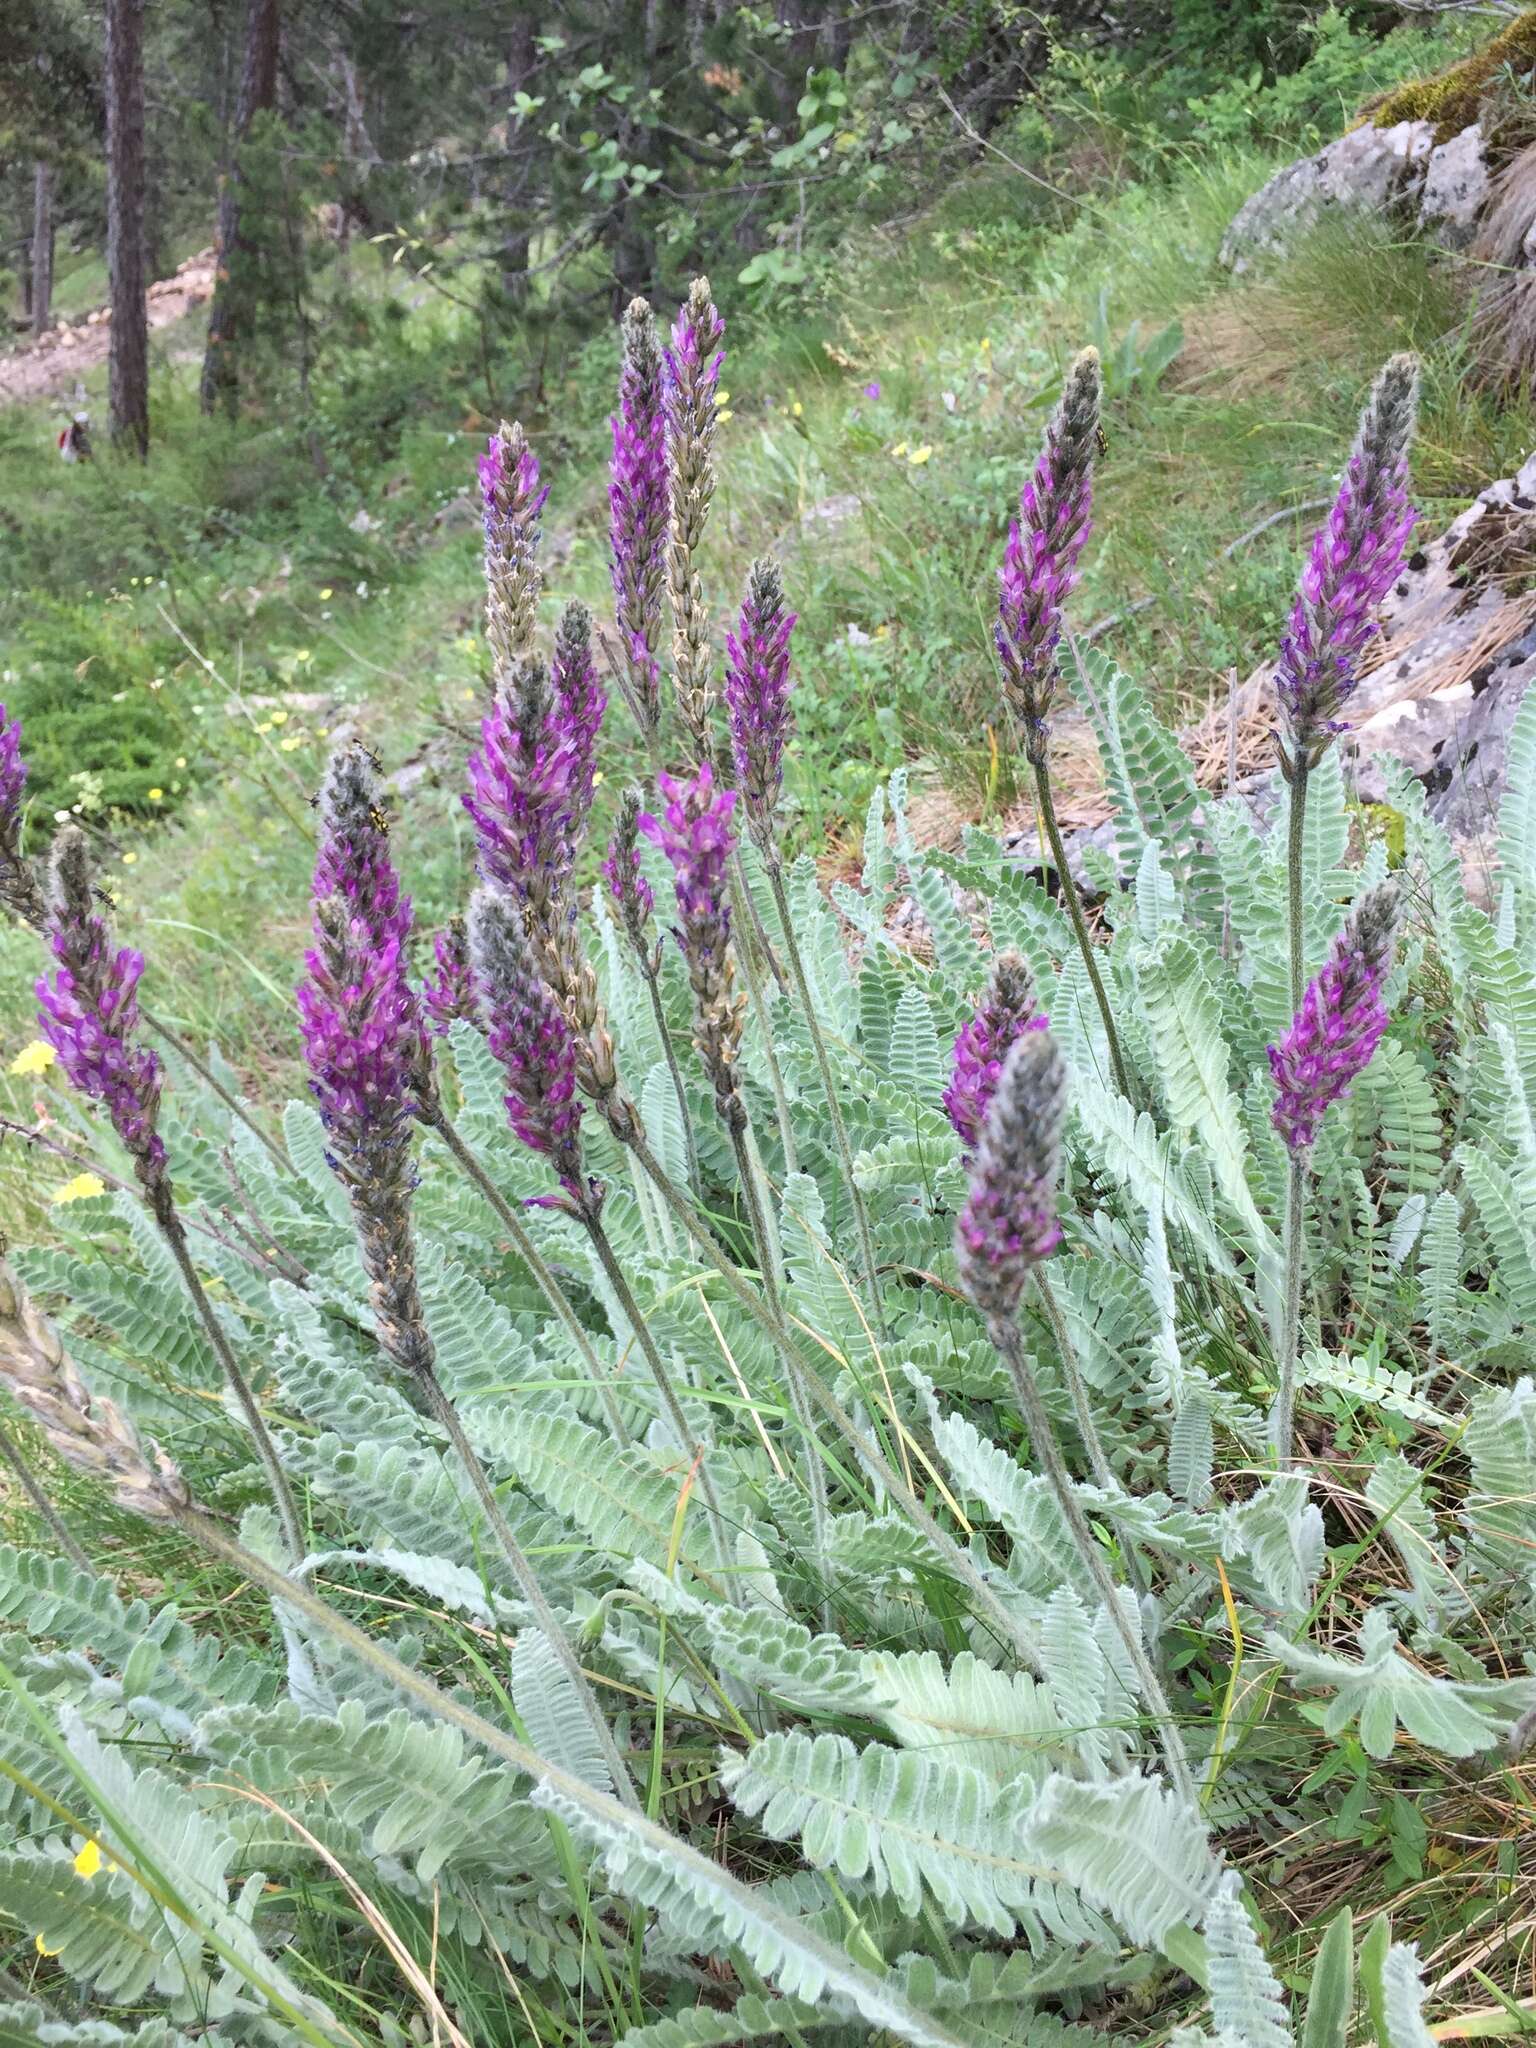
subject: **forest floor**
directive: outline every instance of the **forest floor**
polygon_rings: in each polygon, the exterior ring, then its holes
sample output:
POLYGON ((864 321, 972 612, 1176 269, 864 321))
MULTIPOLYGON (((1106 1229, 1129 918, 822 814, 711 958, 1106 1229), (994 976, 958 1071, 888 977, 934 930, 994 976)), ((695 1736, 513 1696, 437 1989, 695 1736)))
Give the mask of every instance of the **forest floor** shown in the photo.
MULTIPOLYGON (((75 392, 88 374, 106 361, 110 344, 110 308, 103 306, 57 324, 23 345, 0 355, 0 403, 12 404, 75 392)), ((173 274, 150 284, 146 295, 148 324, 152 331, 168 327, 211 298, 215 272, 214 251, 209 247, 183 262, 173 274)))

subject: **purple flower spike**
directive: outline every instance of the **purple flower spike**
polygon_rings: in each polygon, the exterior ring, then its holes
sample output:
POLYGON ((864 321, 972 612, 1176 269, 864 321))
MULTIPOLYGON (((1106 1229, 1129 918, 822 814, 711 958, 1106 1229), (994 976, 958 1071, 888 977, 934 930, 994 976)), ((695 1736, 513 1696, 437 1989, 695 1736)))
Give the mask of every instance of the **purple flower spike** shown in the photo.
POLYGON ((443 1036, 455 1020, 475 1021, 478 1015, 468 949, 467 929, 463 917, 455 916, 434 937, 434 958, 436 971, 423 982, 419 993, 423 1009, 430 1018, 435 1035, 443 1036))
POLYGON ((705 761, 712 751, 710 725, 714 693, 710 677, 711 651, 696 562, 714 493, 714 462, 718 377, 723 359, 724 325, 711 299, 708 279, 695 279, 674 325, 665 358, 665 401, 670 531, 665 565, 673 620, 673 661, 678 707, 696 761, 705 761))
POLYGON ((535 909, 539 922, 563 889, 573 861, 571 834, 580 799, 581 764, 568 733, 561 732, 547 672, 541 662, 528 660, 504 682, 481 726, 481 742, 468 763, 470 790, 462 799, 476 827, 480 875, 535 909))
POLYGON ((411 926, 411 901, 401 893, 388 849, 387 820, 380 804, 373 764, 362 746, 340 747, 328 768, 319 801, 323 831, 314 874, 314 946, 306 957, 307 978, 297 996, 312 1089, 332 1143, 333 1162, 349 1183, 367 1179, 378 1172, 380 1151, 404 1145, 404 1127, 420 1107, 430 1070, 423 1024, 406 976, 405 957, 411 926))
POLYGON ((591 644, 591 614, 585 605, 573 600, 564 607, 557 630, 551 676, 554 697, 552 727, 555 743, 568 745, 574 758, 571 771, 572 804, 569 834, 573 847, 582 839, 593 796, 597 743, 608 702, 598 677, 591 644))
POLYGON ((668 496, 662 354, 651 309, 644 299, 635 298, 625 313, 618 413, 611 420, 613 444, 609 498, 613 589, 631 704, 644 733, 654 739, 660 721, 660 671, 656 653, 660 638, 666 557, 668 496))
POLYGON ((1007 1055, 1018 1038, 1026 1031, 1044 1031, 1048 1020, 1036 1007, 1032 976, 1022 956, 1013 950, 998 955, 987 990, 975 1015, 961 1028, 954 1045, 952 1079, 942 1102, 968 1159, 978 1148, 988 1112, 997 1089, 1007 1055))
POLYGON ((500 676, 531 643, 542 577, 537 558, 540 541, 540 517, 549 489, 541 485, 539 465, 521 425, 503 422, 478 463, 483 510, 487 596, 487 634, 500 676))
POLYGON ((743 999, 732 995, 727 867, 735 844, 730 822, 737 793, 715 790, 711 764, 706 760, 687 782, 662 774, 657 779, 667 802, 662 817, 646 813, 638 818, 639 829, 665 852, 673 867, 679 923, 674 932, 686 963, 693 997, 694 1042, 715 1089, 717 1107, 727 1122, 740 1129, 746 1116, 737 1094, 734 1063, 744 1019, 743 999))
POLYGON ((775 812, 782 786, 783 754, 790 726, 790 639, 797 618, 785 609, 781 575, 776 563, 762 558, 752 564, 737 634, 729 635, 725 691, 738 784, 744 799, 748 827, 765 857, 772 857, 776 842, 775 812))
POLYGON ((21 731, 19 720, 9 717, 4 703, 0 703, 0 903, 20 920, 40 930, 46 920, 46 906, 40 886, 21 849, 21 818, 27 771, 20 751, 21 731))
POLYGON ((640 795, 632 787, 623 793, 619 818, 602 868, 626 932, 636 950, 643 954, 646 946, 646 930, 654 911, 654 893, 641 868, 637 842, 640 823, 640 795))
POLYGON ((1294 1156, 1307 1151, 1314 1144, 1327 1108, 1346 1095, 1351 1084, 1370 1063, 1389 1022, 1382 991, 1392 966, 1402 912, 1401 893, 1395 880, 1371 889, 1357 901, 1317 977, 1307 986, 1302 1003, 1281 1045, 1267 1048, 1276 1094, 1270 1119, 1294 1156))
POLYGON ((145 964, 137 950, 113 948, 108 925, 96 908, 90 858, 83 832, 68 825, 56 839, 46 925, 57 967, 36 983, 41 1029, 73 1087, 103 1106, 134 1163, 136 1175, 151 1200, 169 1200, 165 1147, 157 1131, 162 1076, 157 1056, 138 1042, 137 988, 145 964))
POLYGON ((1009 1319, 1015 1312, 1032 1267, 1051 1255, 1061 1238, 1057 1213, 1061 1138, 1066 1112, 1066 1071, 1049 1030, 1026 1030, 1016 1039, 1004 1062, 971 1170, 968 1197, 957 1223, 955 1245, 960 1282, 976 1306, 991 1319, 1009 1319))
POLYGON ((1064 604, 1077 579, 1078 560, 1090 529, 1092 464, 1099 424, 1101 385, 1098 351, 1089 348, 1079 355, 1069 372, 1060 403, 1047 429, 1034 472, 1021 493, 1019 516, 1010 526, 1000 581, 999 611, 994 637, 1010 706, 1020 726, 1027 757, 1038 765, 1045 757, 1064 604))
POLYGON ((516 902, 495 887, 477 889, 470 910, 470 945, 476 988, 491 1051, 503 1066, 509 1085, 505 1101, 510 1126, 524 1144, 549 1159, 571 1204, 579 1210, 596 1198, 597 1190, 583 1181, 580 1139, 582 1106, 576 1096, 577 1049, 571 1027, 539 975, 516 902))
POLYGON ((1341 727, 1337 715, 1355 687, 1357 665, 1374 629, 1374 613, 1398 577, 1417 514, 1408 502, 1408 452, 1415 425, 1419 377, 1417 361, 1410 355, 1398 355, 1383 366, 1368 401, 1335 503, 1312 543, 1276 669, 1276 691, 1285 720, 1287 747, 1283 762, 1288 770, 1312 765, 1341 727))

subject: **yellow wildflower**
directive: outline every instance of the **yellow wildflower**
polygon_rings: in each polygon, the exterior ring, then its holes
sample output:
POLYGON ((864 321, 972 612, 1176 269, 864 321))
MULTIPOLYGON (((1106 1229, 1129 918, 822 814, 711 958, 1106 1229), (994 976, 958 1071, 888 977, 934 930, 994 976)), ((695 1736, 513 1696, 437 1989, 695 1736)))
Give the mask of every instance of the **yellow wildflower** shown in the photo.
POLYGON ((718 422, 722 424, 729 422, 734 416, 733 410, 729 408, 724 408, 717 411, 716 417, 718 422))
POLYGON ((891 453, 893 457, 898 458, 905 456, 908 451, 908 442, 902 441, 893 446, 891 453))
POLYGON ((276 708, 270 714, 270 720, 273 726, 280 726, 288 721, 290 715, 289 710, 282 708, 276 708))
POLYGON ((55 1189, 50 1199, 56 1205, 68 1204, 78 1200, 96 1198, 105 1192, 104 1182, 95 1174, 90 1172, 82 1172, 55 1189))
POLYGON ((928 462, 933 452, 932 446, 925 444, 913 450, 908 457, 909 464, 913 466, 919 466, 928 462))
POLYGON ((798 418, 803 416, 803 405, 800 400, 793 401, 790 409, 792 416, 798 418))
POLYGON ((73 1868, 78 1876, 88 1881, 100 1871, 104 1861, 99 1843, 93 1839, 88 1840, 74 1858, 73 1868))
POLYGON ((303 648, 296 651, 294 658, 297 663, 308 663, 312 658, 311 650, 307 648, 303 648))
POLYGON ((319 592, 319 597, 322 602, 330 600, 334 594, 332 587, 324 587, 319 592))
POLYGON ((158 787, 153 787, 147 792, 148 800, 154 803, 158 803, 163 801, 164 792, 162 788, 158 787))
POLYGON ((718 388, 715 394, 715 403, 718 408, 729 403, 730 393, 728 389, 718 388))
POLYGON ((188 764, 186 756, 177 756, 174 765, 179 769, 185 769, 188 764))
POLYGON ((42 1040, 34 1040, 22 1049, 10 1063, 9 1072, 14 1075, 25 1076, 36 1076, 43 1073, 55 1063, 56 1053, 52 1045, 42 1040))
POLYGON ((303 734, 295 733, 284 736, 279 743, 280 750, 286 752, 292 752, 303 744, 303 734))
POLYGON ((138 857, 136 852, 130 850, 123 853, 122 858, 123 865, 131 865, 136 863, 138 857))

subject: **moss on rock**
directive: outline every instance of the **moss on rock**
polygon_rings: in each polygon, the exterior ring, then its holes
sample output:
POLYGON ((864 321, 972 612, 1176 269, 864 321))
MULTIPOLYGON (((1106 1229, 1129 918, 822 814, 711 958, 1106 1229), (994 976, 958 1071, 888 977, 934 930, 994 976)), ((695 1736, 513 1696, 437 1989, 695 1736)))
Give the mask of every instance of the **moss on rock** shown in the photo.
POLYGON ((1435 142, 1444 143, 1476 121, 1492 88, 1504 70, 1536 72, 1536 7, 1527 9, 1472 55, 1430 77, 1407 81, 1362 107, 1362 117, 1378 127, 1389 127, 1407 119, 1433 122, 1435 142))

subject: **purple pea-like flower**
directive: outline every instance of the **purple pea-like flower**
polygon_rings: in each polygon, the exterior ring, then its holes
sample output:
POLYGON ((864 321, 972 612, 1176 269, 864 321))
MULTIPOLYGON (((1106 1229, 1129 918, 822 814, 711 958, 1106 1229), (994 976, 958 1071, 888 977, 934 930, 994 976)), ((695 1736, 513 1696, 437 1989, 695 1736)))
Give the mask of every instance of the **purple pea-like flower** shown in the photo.
POLYGON ((531 643, 542 576, 538 562, 541 514, 549 489, 541 484, 539 464, 520 424, 503 423, 491 438, 478 466, 483 512, 485 573, 487 586, 487 633, 499 676, 531 643))
POLYGON ((1016 1038, 1005 1059, 970 1171, 969 1192, 956 1226, 955 1249, 960 1281, 969 1297, 988 1319, 1008 1319, 1015 1312, 1032 1268, 1053 1253, 1062 1238, 1058 1216, 1061 1138, 1066 1114, 1066 1070, 1050 1031, 1027 1030, 1016 1038))
POLYGON ((462 799, 476 830, 481 877, 523 901, 560 893, 573 862, 572 831, 581 796, 582 765, 570 736, 558 720, 548 674, 542 662, 527 660, 504 682, 481 725, 481 741, 468 763, 470 790, 462 799))
POLYGON ((734 1063, 744 1019, 743 998, 733 997, 727 869, 735 843, 731 823, 737 792, 715 789, 712 765, 706 759, 686 782, 664 774, 657 778, 667 806, 661 816, 641 814, 638 828, 663 850, 673 867, 678 918, 675 935, 685 960, 693 998, 694 1042, 713 1084, 719 1113, 738 1128, 745 1115, 736 1090, 734 1063))
POLYGON ((388 848, 388 822, 380 804, 373 764, 363 747, 353 744, 339 748, 328 768, 319 799, 322 830, 314 877, 314 945, 306 956, 307 977, 297 997, 311 1083, 338 1169, 350 1181, 365 1181, 379 1173, 380 1153, 404 1144, 404 1126, 423 1104, 430 1067, 422 1018, 405 969, 412 917, 410 899, 401 892, 388 848))
POLYGON ((108 925, 96 907, 90 858, 84 834, 68 825, 55 840, 46 926, 57 968, 36 983, 41 1029, 73 1087, 103 1106, 134 1163, 136 1175, 152 1201, 169 1199, 165 1148, 157 1130, 162 1080, 158 1057, 138 1041, 139 1020, 137 990, 145 963, 137 950, 113 947, 108 925))
POLYGON ((1400 354, 1386 363, 1373 386, 1335 502, 1312 543, 1276 668, 1276 690, 1287 728, 1286 770, 1311 766, 1340 728, 1337 715, 1355 687, 1358 661, 1374 629, 1374 613, 1398 577, 1417 514, 1408 502, 1408 453, 1416 418, 1419 372, 1414 357, 1400 354))
POLYGON ((941 1100, 968 1158, 976 1151, 1010 1049, 1023 1032, 1046 1030, 1048 1019, 1036 1007, 1033 979, 1021 954, 1010 950, 997 956, 986 992, 974 1016, 963 1025, 954 1044, 951 1082, 941 1100))
POLYGON ((1276 1093, 1270 1119, 1293 1155, 1306 1153, 1315 1141, 1328 1108, 1347 1094, 1351 1084, 1371 1062, 1389 1021, 1382 994, 1393 963, 1402 911, 1401 891, 1394 880, 1367 891, 1354 905, 1319 974, 1307 985, 1300 1008, 1280 1045, 1267 1048, 1276 1093))
POLYGON ((608 700, 599 680, 591 643, 591 612, 575 599, 566 605, 558 624, 551 673, 553 695, 552 734, 556 745, 568 745, 574 758, 571 773, 572 806, 568 832, 573 849, 583 836, 593 797, 598 740, 608 700))
POLYGON ((737 632, 727 636, 728 660, 724 687, 737 778, 750 831, 765 857, 772 857, 776 845, 775 812, 782 785, 783 754, 790 727, 790 640, 797 617, 785 609, 781 572, 773 561, 760 558, 751 568, 737 632))
POLYGON ((9 716, 5 704, 0 701, 0 903, 22 922, 40 929, 46 920, 46 906, 41 888, 21 849, 21 821, 27 771, 21 752, 21 729, 19 720, 9 716))
POLYGON ((618 412, 612 417, 612 455, 609 492, 612 582, 630 697, 643 730, 654 738, 660 720, 660 672, 657 656, 661 630, 668 510, 668 488, 662 354, 651 309, 644 299, 636 298, 625 312, 618 412))
POLYGON ((481 886, 471 902, 469 931, 476 990, 491 1052, 501 1063, 509 1085, 505 1101, 510 1126, 522 1142, 551 1161, 570 1204, 579 1212, 597 1199, 597 1187, 584 1182, 579 1131, 583 1110, 576 1093, 577 1047, 570 1025, 539 974, 516 902, 497 888, 481 886))
POLYGON ((1097 350, 1082 351, 1069 371, 1061 401, 1048 426, 1034 471, 1021 492, 1019 517, 1011 522, 1000 578, 999 610, 994 636, 1009 704, 1019 725, 1028 759, 1037 764, 1044 762, 1064 605, 1077 579, 1079 558, 1090 528, 1092 465, 1099 425, 1101 382, 1097 350))
POLYGON ((881 384, 877 381, 872 381, 863 387, 865 397, 872 401, 878 401, 881 396, 881 384))
POLYGON ((459 1020, 475 1021, 477 1013, 465 920, 455 915, 435 936, 433 948, 435 971, 421 984, 420 999, 424 1012, 430 1018, 434 1035, 443 1036, 453 1022, 459 1020))

